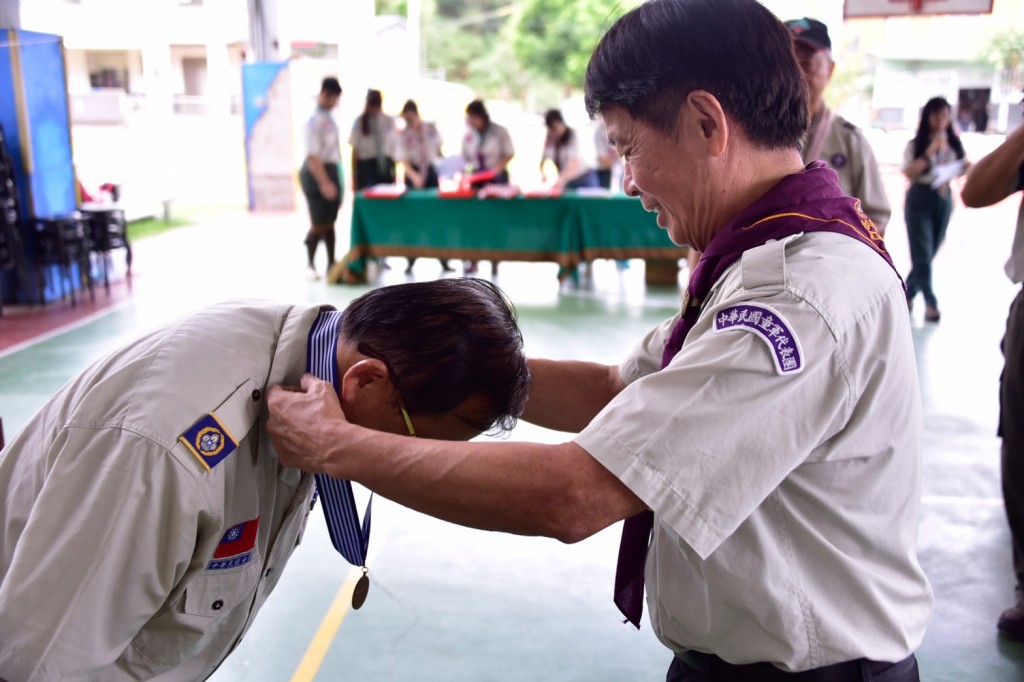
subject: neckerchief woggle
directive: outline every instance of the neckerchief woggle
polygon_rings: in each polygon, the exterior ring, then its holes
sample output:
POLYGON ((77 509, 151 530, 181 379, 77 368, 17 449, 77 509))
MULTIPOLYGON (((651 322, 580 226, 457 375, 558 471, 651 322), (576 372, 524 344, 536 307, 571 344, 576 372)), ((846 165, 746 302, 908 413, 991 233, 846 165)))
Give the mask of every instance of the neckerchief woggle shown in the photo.
MULTIPOLYGON (((315 474, 317 492, 321 498, 331 540, 334 547, 349 563, 362 569, 364 574, 359 583, 365 582, 361 598, 356 605, 357 595, 353 597, 353 607, 360 608, 368 583, 365 579, 367 554, 371 524, 372 492, 366 508, 363 523, 359 524, 359 518, 350 481, 331 477, 325 474, 315 474)), ((337 364, 337 345, 343 312, 327 310, 318 315, 309 334, 307 349, 307 371, 323 380, 331 382, 337 394, 340 389, 337 364)))
MULTIPOLYGON (((733 218, 713 237, 690 276, 682 307, 682 313, 665 344, 660 368, 666 368, 681 349, 687 335, 697 322, 704 302, 717 281, 747 251, 771 241, 807 232, 829 232, 841 234, 860 241, 881 256, 899 277, 898 272, 875 225, 862 209, 860 200, 845 196, 838 184, 838 175, 823 162, 817 161, 808 165, 803 172, 786 176, 764 195, 733 218)), ((614 601, 628 621, 638 628, 643 611, 644 573, 654 519, 653 511, 647 510, 625 520, 620 543, 613 595, 614 601)))

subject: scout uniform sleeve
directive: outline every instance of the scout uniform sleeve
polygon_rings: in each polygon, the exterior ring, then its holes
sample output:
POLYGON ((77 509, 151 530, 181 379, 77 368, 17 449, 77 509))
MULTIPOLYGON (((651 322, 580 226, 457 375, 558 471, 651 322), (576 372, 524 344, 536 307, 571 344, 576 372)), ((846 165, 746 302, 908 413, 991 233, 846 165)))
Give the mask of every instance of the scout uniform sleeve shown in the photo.
POLYGON ((384 148, 385 154, 394 160, 396 158, 398 143, 398 131, 391 118, 389 117, 385 119, 387 122, 383 133, 384 137, 384 148))
POLYGON ((396 133, 394 149, 393 160, 397 162, 407 162, 411 156, 410 152, 407 147, 407 142, 411 136, 408 134, 408 130, 401 133, 396 133))
POLYGON ((441 157, 444 143, 443 139, 435 124, 431 124, 429 129, 430 135, 434 141, 434 147, 433 151, 435 157, 441 157))
POLYGON ((741 305, 707 311, 668 368, 643 376, 620 393, 575 440, 621 480, 703 559, 707 558, 776 489, 782 480, 843 426, 851 409, 849 382, 837 357, 834 339, 816 311, 787 291, 741 305))
POLYGON ((361 116, 357 117, 353 124, 351 131, 349 140, 349 144, 355 149, 358 144, 361 133, 360 124, 361 116))
POLYGON ((902 169, 905 171, 915 160, 914 151, 914 144, 912 139, 907 145, 905 149, 904 156, 904 161, 902 169))
POLYGON ((320 123, 319 117, 315 116, 307 122, 305 129, 305 143, 306 155, 322 158, 324 149, 323 139, 319 129, 320 123))
POLYGON ((500 128, 501 132, 500 139, 500 149, 502 157, 509 157, 514 156, 515 151, 510 133, 507 128, 500 128))
POLYGON ((885 190, 877 161, 872 149, 867 140, 859 130, 854 130, 851 140, 854 147, 854 157, 857 161, 856 173, 853 179, 853 196, 861 199, 863 210, 872 220, 878 228, 883 233, 891 215, 891 207, 885 190))
POLYGON ((119 428, 99 428, 92 424, 64 428, 47 455, 53 465, 24 529, 0 590, 0 678, 13 681, 88 680, 119 658, 145 623, 159 610, 191 562, 201 510, 210 508, 196 488, 193 476, 162 447, 136 433, 119 428))
POLYGON ((659 371, 665 343, 680 315, 678 314, 649 332, 628 357, 621 363, 619 368, 621 378, 627 385, 647 375, 659 371))
POLYGON ((542 162, 547 161, 554 161, 554 146, 546 141, 542 153, 542 162))

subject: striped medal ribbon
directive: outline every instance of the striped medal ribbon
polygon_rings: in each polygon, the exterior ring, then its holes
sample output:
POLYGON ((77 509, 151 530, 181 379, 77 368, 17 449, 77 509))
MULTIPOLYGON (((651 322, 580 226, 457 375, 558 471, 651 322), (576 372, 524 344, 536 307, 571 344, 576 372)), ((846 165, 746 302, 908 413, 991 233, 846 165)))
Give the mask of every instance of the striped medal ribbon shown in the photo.
MULTIPOLYGON (((366 562, 371 526, 372 492, 361 525, 350 481, 331 477, 325 474, 315 474, 317 492, 321 498, 331 540, 334 547, 350 564, 360 567, 363 573, 354 589, 352 603, 353 609, 359 609, 365 601, 369 588, 368 570, 366 562)), ((325 310, 319 314, 309 335, 307 350, 307 371, 323 380, 332 382, 336 393, 340 390, 337 363, 337 346, 342 316, 341 311, 325 310)))

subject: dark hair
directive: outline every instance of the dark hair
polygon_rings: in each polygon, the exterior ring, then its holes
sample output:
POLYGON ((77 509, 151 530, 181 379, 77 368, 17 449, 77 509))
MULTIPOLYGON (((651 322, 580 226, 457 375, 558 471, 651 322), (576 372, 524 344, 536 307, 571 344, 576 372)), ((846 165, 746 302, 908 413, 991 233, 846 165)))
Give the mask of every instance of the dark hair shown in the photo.
POLYGON ((465 112, 467 115, 481 117, 484 121, 486 126, 490 126, 490 116, 482 100, 474 100, 467 105, 465 112))
POLYGON ((480 425, 482 432, 492 428, 511 430, 522 412, 527 398, 530 375, 513 306, 494 284, 480 279, 459 278, 395 285, 373 290, 359 297, 345 309, 340 334, 343 341, 355 344, 362 354, 383 360, 388 366, 398 395, 410 413, 435 414, 450 411, 471 396, 483 396, 489 403, 494 415, 490 423, 480 425))
POLYGON ((418 107, 415 101, 410 99, 405 102, 400 114, 413 113, 419 116, 418 107))
MULTIPOLYGON (((944 97, 934 97, 928 100, 922 109, 918 127, 913 141, 915 158, 922 156, 931 142, 929 118, 934 113, 943 109, 952 109, 950 104, 944 97)), ((954 151, 958 159, 964 159, 965 153, 962 142, 956 132, 951 118, 950 124, 946 128, 947 142, 954 151)))
POLYGON ((333 77, 326 77, 322 80, 320 93, 335 96, 340 96, 342 93, 342 88, 337 78, 333 77))
POLYGON ((363 112, 360 118, 360 123, 362 132, 365 136, 370 134, 370 126, 371 120, 369 114, 371 107, 379 109, 382 107, 382 95, 379 90, 369 89, 367 93, 363 112))
POLYGON ((621 17, 600 41, 589 62, 585 80, 586 111, 593 117, 607 106, 622 106, 632 117, 643 121, 668 134, 674 134, 680 106, 691 92, 702 89, 717 97, 724 111, 736 120, 754 144, 767 149, 797 147, 809 123, 807 87, 795 56, 791 34, 771 12, 754 0, 650 0, 621 17))
POLYGON ((566 124, 563 116, 559 109, 550 109, 544 114, 545 126, 550 129, 553 124, 558 123, 565 125, 565 132, 555 140, 555 165, 561 173, 563 168, 559 167, 558 156, 561 149, 572 141, 575 132, 566 124))

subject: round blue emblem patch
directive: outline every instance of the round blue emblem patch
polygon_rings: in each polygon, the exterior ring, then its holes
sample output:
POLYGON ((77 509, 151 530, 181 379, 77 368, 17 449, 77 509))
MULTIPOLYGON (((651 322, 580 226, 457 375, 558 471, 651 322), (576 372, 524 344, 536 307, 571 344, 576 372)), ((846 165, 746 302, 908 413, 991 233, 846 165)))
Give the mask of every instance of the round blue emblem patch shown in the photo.
POLYGON ((832 156, 830 160, 830 165, 835 169, 840 169, 844 167, 847 163, 847 157, 840 153, 839 153, 832 156))

